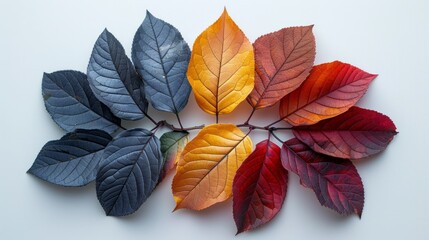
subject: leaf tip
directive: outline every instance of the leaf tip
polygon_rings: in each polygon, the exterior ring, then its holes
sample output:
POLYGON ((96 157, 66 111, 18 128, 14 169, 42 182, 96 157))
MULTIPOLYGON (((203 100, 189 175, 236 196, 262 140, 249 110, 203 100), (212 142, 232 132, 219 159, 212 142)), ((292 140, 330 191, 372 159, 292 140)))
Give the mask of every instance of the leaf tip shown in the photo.
POLYGON ((229 15, 227 10, 226 7, 225 5, 222 13, 222 17, 225 17, 229 15))
POLYGON ((180 209, 181 209, 180 204, 176 204, 175 208, 172 210, 173 213, 180 209))

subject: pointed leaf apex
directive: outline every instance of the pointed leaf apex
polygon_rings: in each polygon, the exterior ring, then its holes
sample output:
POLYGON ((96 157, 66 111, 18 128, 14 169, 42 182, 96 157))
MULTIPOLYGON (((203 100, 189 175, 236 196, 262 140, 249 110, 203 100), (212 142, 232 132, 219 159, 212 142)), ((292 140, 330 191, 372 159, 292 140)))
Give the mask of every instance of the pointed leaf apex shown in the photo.
POLYGON ((227 10, 225 5, 222 15, 223 16, 228 16, 229 15, 227 10))
POLYGON ((150 18, 154 17, 152 13, 148 10, 146 10, 146 14, 147 16, 145 17, 152 17, 150 18))

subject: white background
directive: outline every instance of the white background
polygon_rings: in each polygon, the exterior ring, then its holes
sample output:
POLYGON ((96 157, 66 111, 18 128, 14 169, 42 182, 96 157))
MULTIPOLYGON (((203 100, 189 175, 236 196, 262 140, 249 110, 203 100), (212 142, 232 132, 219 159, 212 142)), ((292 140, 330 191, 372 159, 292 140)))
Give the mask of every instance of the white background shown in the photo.
MULTIPOLYGON (((429 196, 428 121, 429 78, 427 72, 429 61, 429 10, 428 1, 361 0, 357 1, 298 0, 290 1, 121 1, 104 0, 44 1, 1 0, 0 13, 0 98, 1 153, 0 162, 0 239, 274 239, 429 239, 429 196), (162 183, 136 214, 125 218, 106 217, 96 198, 94 184, 81 188, 64 188, 51 185, 25 173, 46 141, 60 138, 64 134, 45 111, 41 94, 42 73, 71 68, 85 72, 93 44, 106 26, 123 44, 129 54, 134 33, 144 18, 146 9, 178 28, 191 47, 196 36, 219 17, 225 7, 252 42, 260 35, 289 26, 315 24, 314 31, 317 43, 316 63, 340 60, 351 63, 369 72, 380 74, 358 105, 380 111, 390 116, 400 131, 386 151, 373 158, 356 162, 365 186, 365 205, 361 221, 357 216, 343 217, 328 209, 320 206, 313 192, 300 186, 298 178, 291 174, 287 198, 280 214, 269 224, 257 230, 234 237, 235 231, 230 201, 201 212, 182 210, 172 213, 174 205, 170 187, 172 176, 162 183)), ((201 111, 191 95, 190 102, 181 115, 186 126, 214 122, 214 117, 201 111)), ((221 121, 240 123, 248 116, 250 107, 245 102, 231 115, 221 117, 221 121)), ((257 113, 253 123, 263 124, 278 118, 275 107, 257 113)), ((173 116, 150 110, 156 119, 167 118, 174 122, 173 116)), ((265 133, 251 135, 255 143, 265 138, 265 133)), ((144 121, 126 126, 152 126, 144 121)))

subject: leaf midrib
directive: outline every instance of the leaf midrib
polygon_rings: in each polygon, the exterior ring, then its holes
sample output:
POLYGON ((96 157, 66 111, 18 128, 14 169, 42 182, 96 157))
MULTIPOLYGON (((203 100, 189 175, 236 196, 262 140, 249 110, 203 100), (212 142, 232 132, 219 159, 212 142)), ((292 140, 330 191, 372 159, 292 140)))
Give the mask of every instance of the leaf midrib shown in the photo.
POLYGON ((192 188, 188 193, 181 201, 179 205, 185 201, 190 194, 195 190, 196 186, 198 186, 213 170, 217 168, 220 163, 224 161, 224 160, 232 151, 236 149, 238 145, 242 143, 246 138, 250 132, 250 130, 241 140, 228 151, 205 175, 199 180, 198 181, 192 188))

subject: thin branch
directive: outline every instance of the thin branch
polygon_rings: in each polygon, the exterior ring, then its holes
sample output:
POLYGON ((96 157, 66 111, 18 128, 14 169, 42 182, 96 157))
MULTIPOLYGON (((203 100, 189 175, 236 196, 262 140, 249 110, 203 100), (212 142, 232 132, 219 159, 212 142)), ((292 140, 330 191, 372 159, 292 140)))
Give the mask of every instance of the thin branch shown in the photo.
POLYGON ((284 141, 279 138, 274 132, 275 131, 270 131, 271 135, 280 142, 283 143, 284 141))
POLYGON ((269 131, 286 130, 290 130, 293 128, 285 127, 272 127, 264 126, 266 127, 261 126, 257 126, 252 124, 244 123, 242 124, 237 125, 237 127, 248 127, 250 129, 257 129, 269 131))
POLYGON ((153 119, 153 118, 148 115, 148 113, 143 111, 143 114, 155 125, 159 124, 153 119))
POLYGON ((240 124, 236 126, 239 127, 248 127, 250 129, 255 129, 268 130, 268 128, 263 127, 250 124, 249 124, 243 123, 245 124, 240 124))
POLYGON ((255 113, 256 109, 257 108, 253 107, 252 111, 248 118, 245 122, 244 124, 248 124, 250 120, 254 113, 255 113))
POLYGON ((284 119, 280 119, 266 126, 267 128, 271 127, 271 126, 276 124, 282 121, 284 119))
POLYGON ((201 125, 185 128, 184 127, 178 128, 171 124, 165 121, 159 121, 162 122, 162 126, 168 127, 169 128, 174 131, 187 131, 200 129, 204 128, 205 125, 201 125))
POLYGON ((175 114, 176 116, 181 129, 182 130, 183 130, 183 126, 180 119, 179 114, 177 111, 175 114))

